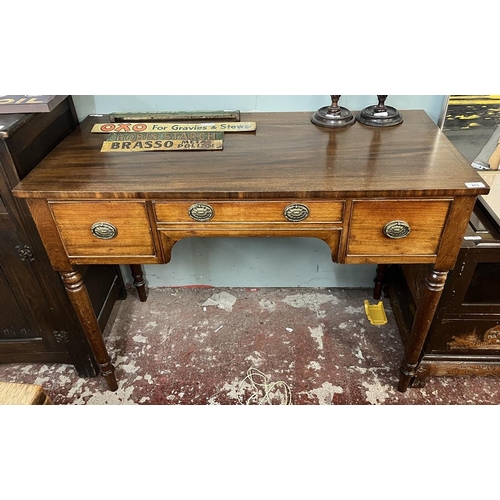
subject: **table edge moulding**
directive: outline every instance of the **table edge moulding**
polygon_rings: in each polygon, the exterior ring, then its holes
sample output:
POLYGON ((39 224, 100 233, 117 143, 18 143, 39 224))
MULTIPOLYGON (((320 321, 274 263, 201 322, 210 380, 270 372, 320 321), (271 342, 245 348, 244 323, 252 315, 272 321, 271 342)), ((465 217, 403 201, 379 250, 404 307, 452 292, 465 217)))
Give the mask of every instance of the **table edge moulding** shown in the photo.
POLYGON ((453 268, 477 195, 489 193, 489 187, 425 113, 406 110, 403 124, 382 129, 359 124, 339 131, 313 125, 307 112, 241 113, 241 121, 256 122, 256 131, 224 133, 223 150, 186 151, 100 152, 107 135, 90 132, 95 123, 108 123, 109 116, 89 116, 13 190, 16 197, 25 198, 54 268, 59 272, 76 313, 81 321, 110 390, 118 389, 114 370, 79 270, 81 264, 132 264, 142 301, 146 299, 140 268, 141 264, 163 264, 169 262, 172 246, 184 237, 239 236, 304 236, 321 238, 330 246, 334 262, 342 264, 388 264, 431 263, 401 364, 398 388, 403 393, 410 386, 418 368, 423 346, 449 271, 453 268))

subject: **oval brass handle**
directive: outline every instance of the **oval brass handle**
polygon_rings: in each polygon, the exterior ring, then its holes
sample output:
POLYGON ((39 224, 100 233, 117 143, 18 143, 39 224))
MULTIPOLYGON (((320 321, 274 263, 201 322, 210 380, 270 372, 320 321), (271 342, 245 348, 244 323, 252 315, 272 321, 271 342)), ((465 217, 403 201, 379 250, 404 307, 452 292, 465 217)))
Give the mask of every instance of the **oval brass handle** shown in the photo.
POLYGON ((105 222, 95 222, 91 227, 91 231, 94 236, 100 239, 112 239, 116 237, 118 233, 117 228, 113 225, 109 223, 105 222))
POLYGON ((400 239, 405 237, 409 235, 411 230, 410 226, 407 222, 400 220, 395 220, 387 223, 384 227, 382 231, 385 236, 392 239, 400 239))
POLYGON ((291 204, 284 208, 284 215, 287 220, 291 222, 299 222, 305 220, 309 215, 309 210, 307 206, 299 203, 294 203, 296 204, 291 204))
POLYGON ((204 222, 208 221, 213 218, 215 213, 213 208, 208 204, 197 203, 190 206, 188 210, 189 216, 194 220, 200 222, 204 222))

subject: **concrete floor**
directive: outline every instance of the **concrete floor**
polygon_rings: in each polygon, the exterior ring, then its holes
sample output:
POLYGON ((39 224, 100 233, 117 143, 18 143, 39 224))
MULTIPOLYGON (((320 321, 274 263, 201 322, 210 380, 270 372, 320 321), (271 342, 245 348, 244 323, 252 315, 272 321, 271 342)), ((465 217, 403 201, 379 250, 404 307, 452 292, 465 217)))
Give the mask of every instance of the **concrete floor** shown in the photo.
POLYGON ((373 326, 368 322, 362 301, 371 298, 372 289, 276 288, 249 289, 241 288, 187 288, 150 288, 147 302, 141 303, 132 290, 126 300, 117 302, 105 333, 106 343, 116 369, 119 390, 110 393, 101 377, 80 379, 71 365, 51 364, 16 364, 0 365, 0 381, 41 384, 56 405, 235 405, 246 404, 343 405, 493 405, 500 404, 500 380, 486 377, 431 378, 423 389, 412 388, 403 394, 397 391, 398 372, 403 353, 402 345, 388 299, 383 299, 389 323, 383 326, 373 326), (267 390, 268 399, 262 399, 267 390))

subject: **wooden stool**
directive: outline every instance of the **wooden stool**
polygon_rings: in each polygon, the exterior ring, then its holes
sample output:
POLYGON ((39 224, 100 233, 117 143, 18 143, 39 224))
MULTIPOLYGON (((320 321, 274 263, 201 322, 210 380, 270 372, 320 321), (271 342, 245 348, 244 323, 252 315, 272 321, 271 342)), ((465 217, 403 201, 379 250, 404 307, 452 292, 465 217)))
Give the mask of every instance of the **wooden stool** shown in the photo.
POLYGON ((42 387, 38 385, 13 383, 0 382, 0 405, 50 405, 53 403, 45 393, 42 387))

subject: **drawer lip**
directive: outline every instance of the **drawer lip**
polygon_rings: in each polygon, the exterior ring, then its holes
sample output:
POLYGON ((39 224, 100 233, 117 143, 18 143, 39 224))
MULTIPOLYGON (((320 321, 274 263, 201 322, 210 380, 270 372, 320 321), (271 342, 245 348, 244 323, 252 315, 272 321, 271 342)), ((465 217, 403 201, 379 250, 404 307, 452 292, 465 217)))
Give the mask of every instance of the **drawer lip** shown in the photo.
POLYGON ((198 200, 187 199, 183 200, 152 200, 157 226, 184 224, 201 224, 205 226, 223 224, 268 224, 272 225, 279 224, 291 225, 321 224, 328 223, 339 224, 343 222, 345 212, 346 200, 340 200, 293 199, 273 200, 218 200, 202 199, 198 200), (206 204, 211 206, 214 210, 214 215, 209 221, 197 221, 191 218, 188 213, 188 208, 197 203, 206 204), (308 217, 301 221, 290 221, 286 219, 283 212, 286 207, 293 204, 299 204, 306 205, 310 211, 308 217), (170 217, 166 212, 167 208, 173 209, 173 213, 170 217), (325 214, 321 213, 321 209, 328 209, 325 214), (250 213, 245 213, 246 209, 250 213))

